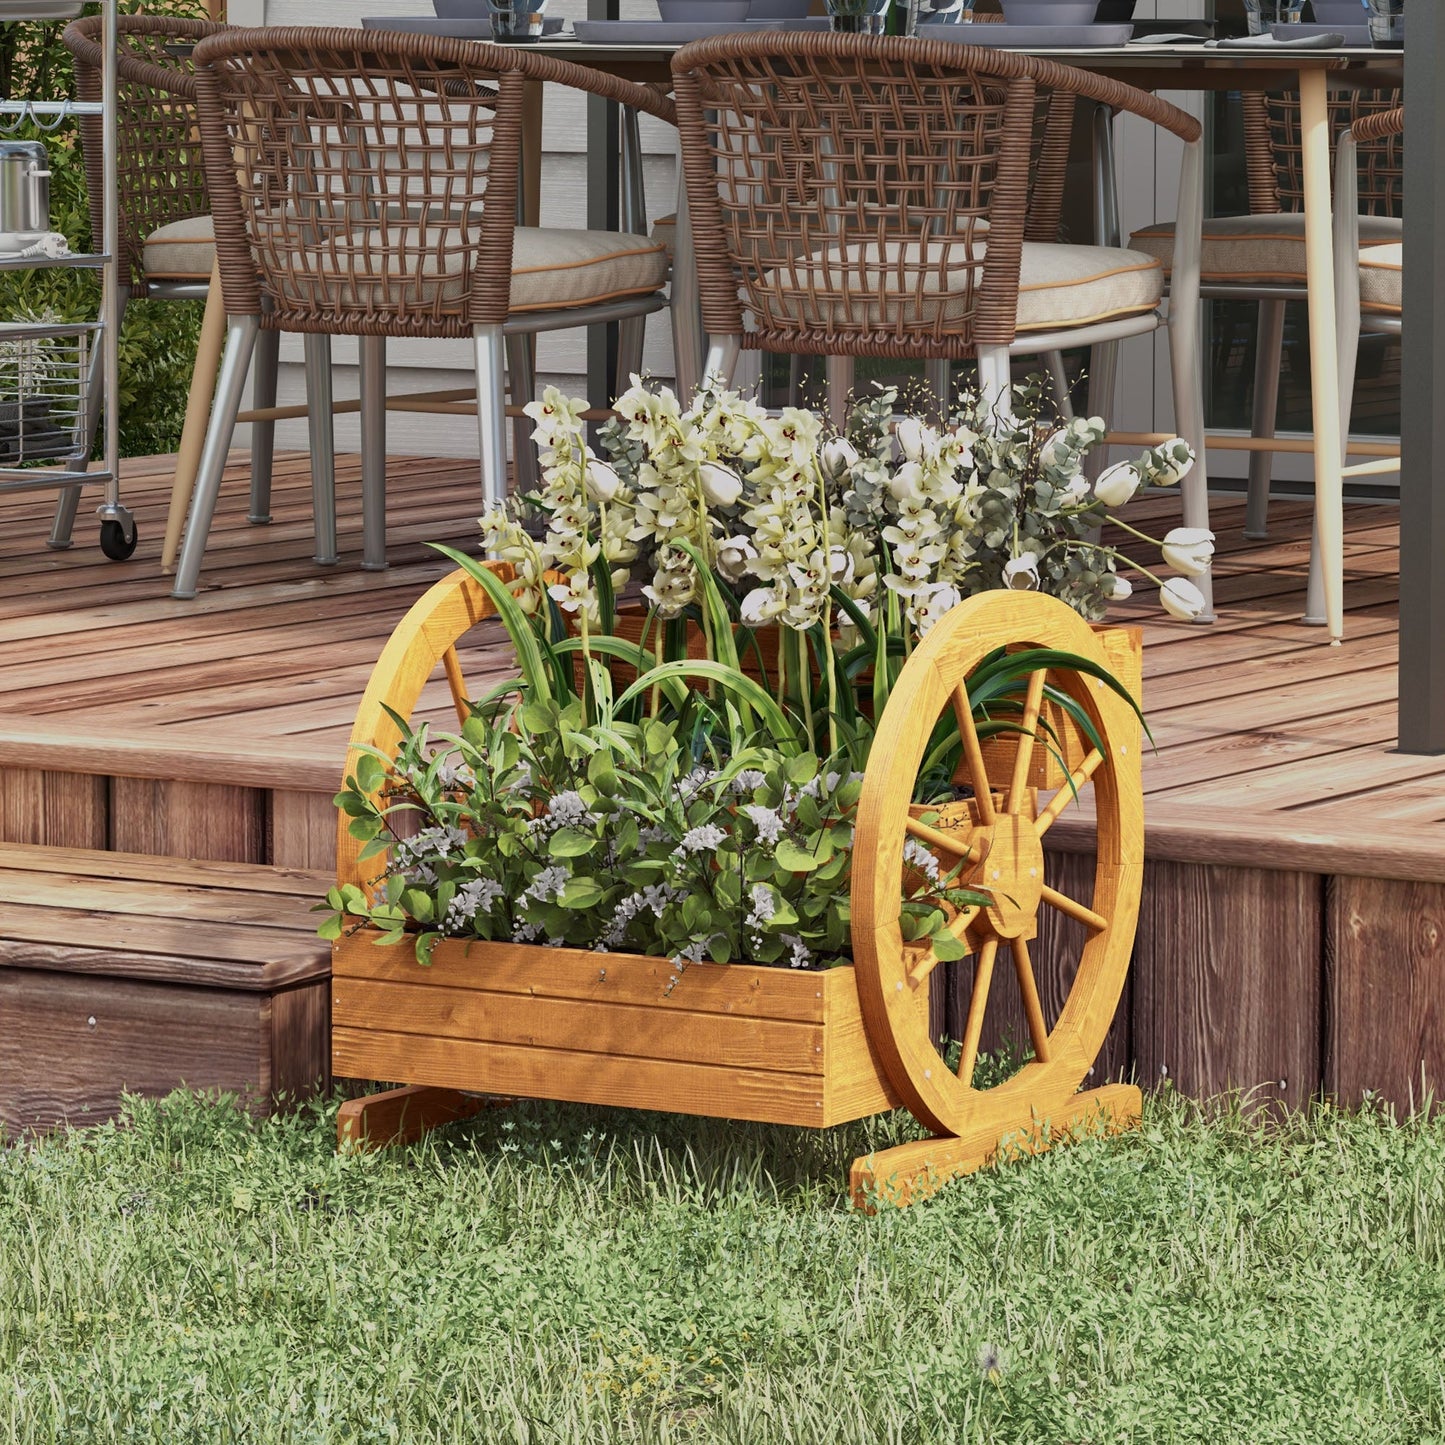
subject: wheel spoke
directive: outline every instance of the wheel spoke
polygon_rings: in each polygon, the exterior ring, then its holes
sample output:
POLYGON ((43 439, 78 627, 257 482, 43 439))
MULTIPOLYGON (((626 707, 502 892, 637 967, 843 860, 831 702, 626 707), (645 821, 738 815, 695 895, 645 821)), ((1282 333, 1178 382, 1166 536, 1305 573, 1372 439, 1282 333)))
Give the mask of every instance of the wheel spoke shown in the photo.
POLYGON ((1042 837, 1104 761, 1103 753, 1094 748, 1076 771, 1072 773, 1067 783, 1061 787, 1049 804, 1040 814, 1036 822, 1037 835, 1042 837))
POLYGON ((1108 920, 1082 904, 1045 884, 1041 892, 1042 900, 1063 913, 1095 931, 1102 931, 1108 927, 1108 920))
POLYGON ((905 824, 907 832, 930 847, 954 856, 966 863, 977 862, 982 853, 979 848, 966 842, 958 835, 931 826, 910 815, 905 824))
POLYGON ((1044 668, 1030 674, 1026 695, 1024 711, 1020 726, 1011 783, 1006 804, 1007 809, 1011 814, 1022 811, 1030 764, 1032 760, 1047 673, 1044 668))
MULTIPOLYGON (((906 958, 918 955, 907 971, 908 980, 916 987, 928 977, 941 960, 930 944, 921 944, 904 948, 906 958)), ((965 906, 946 925, 947 931, 960 942, 964 941, 967 930, 982 910, 976 906, 965 906)))
POLYGON ((1024 1007, 1036 1060, 1047 1063, 1051 1057, 1048 1031, 1044 1019, 1035 977, 1026 941, 1021 937, 1012 940, 1012 949, 1020 992, 1024 1007))
POLYGON ((983 944, 979 952, 958 1067, 958 1077, 966 1086, 970 1086, 977 1060, 978 1047, 989 993, 992 972, 998 948, 998 939, 990 937, 983 944))
POLYGON ((991 788, 965 684, 961 683, 953 691, 952 700, 958 728, 964 749, 964 759, 974 791, 976 809, 982 826, 991 826, 995 821, 991 788))
POLYGON ((454 706, 457 714, 459 725, 465 725, 471 715, 468 691, 458 658, 454 646, 448 646, 443 653, 442 661, 454 706))

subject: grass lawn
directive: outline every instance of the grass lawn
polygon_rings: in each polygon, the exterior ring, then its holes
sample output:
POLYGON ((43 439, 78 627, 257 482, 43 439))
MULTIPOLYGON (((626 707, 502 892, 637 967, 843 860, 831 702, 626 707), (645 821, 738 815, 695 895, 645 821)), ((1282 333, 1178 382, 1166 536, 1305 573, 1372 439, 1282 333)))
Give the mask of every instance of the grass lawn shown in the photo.
POLYGON ((227 1106, 183 1097, 135 1106, 122 1122, 0 1151, 0 1441, 324 1442, 869 1442, 1424 1442, 1445 1440, 1445 1122, 1403 1124, 1323 1110, 1272 1131, 1165 1096, 1149 1101, 1142 1133, 1080 1145, 952 1184, 934 1202, 868 1219, 848 1209, 841 1187, 850 1158, 908 1128, 896 1118, 820 1133, 538 1104, 490 1114, 406 1151, 336 1156, 330 1108, 256 1124, 227 1106))

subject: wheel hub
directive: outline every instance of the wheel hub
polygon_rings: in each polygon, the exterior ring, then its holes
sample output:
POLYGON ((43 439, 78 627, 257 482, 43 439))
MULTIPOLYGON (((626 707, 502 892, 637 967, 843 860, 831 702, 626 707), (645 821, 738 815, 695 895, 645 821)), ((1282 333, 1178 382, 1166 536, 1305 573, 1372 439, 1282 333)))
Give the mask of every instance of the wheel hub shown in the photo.
POLYGON ((1042 843, 1031 818, 1018 814, 999 814, 992 826, 978 828, 973 840, 983 848, 983 858, 968 881, 992 894, 993 902, 979 918, 999 940, 1034 936, 1044 880, 1044 857, 1042 843))

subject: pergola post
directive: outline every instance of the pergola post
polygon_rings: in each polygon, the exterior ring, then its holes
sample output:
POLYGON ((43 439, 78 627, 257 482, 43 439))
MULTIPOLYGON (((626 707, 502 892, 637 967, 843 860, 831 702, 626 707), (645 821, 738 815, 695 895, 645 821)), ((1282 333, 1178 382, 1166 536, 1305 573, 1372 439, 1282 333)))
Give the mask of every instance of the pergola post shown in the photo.
POLYGON ((1442 23, 1436 4, 1412 4, 1409 13, 1409 42, 1405 50, 1406 127, 1404 153, 1402 424, 1400 539, 1399 750, 1414 753, 1445 753, 1445 265, 1437 251, 1437 238, 1444 235, 1445 100, 1438 89, 1437 55, 1445 60, 1445 49, 1437 43, 1442 23))

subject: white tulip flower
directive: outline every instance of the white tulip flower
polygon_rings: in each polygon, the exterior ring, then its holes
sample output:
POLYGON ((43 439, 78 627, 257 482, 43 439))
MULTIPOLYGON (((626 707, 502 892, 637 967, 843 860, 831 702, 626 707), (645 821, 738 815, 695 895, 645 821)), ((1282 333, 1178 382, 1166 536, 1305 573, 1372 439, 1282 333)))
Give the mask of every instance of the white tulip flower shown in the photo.
POLYGON ((613 501, 622 485, 621 479, 615 470, 608 464, 588 455, 585 459, 584 487, 590 500, 604 504, 613 501))
POLYGON ((821 451, 820 460, 823 472, 830 480, 837 481, 859 460, 859 453, 846 438, 836 437, 825 443, 821 451))
POLYGON ((1165 459, 1166 465, 1155 476, 1156 483, 1162 485, 1171 485, 1179 482, 1191 471, 1196 459, 1193 449, 1181 438, 1177 438, 1162 445, 1158 450, 1165 459))
POLYGON ((704 497, 709 506, 724 508, 734 506, 742 495, 743 485, 742 479, 731 469, 715 463, 704 463, 701 469, 701 482, 704 497))
POLYGON ((904 457, 910 462, 917 463, 932 451, 936 451, 938 439, 935 433, 917 418, 905 417, 896 424, 895 436, 904 457))
POLYGON ((1039 587, 1038 557, 1032 553, 1025 553, 1006 562, 1003 569, 1003 579, 1007 587, 1017 590, 1031 590, 1039 587))
POLYGON ((1119 507, 1127 503, 1142 484, 1143 478, 1133 463, 1123 462, 1107 468, 1099 477, 1094 486, 1095 496, 1108 507, 1119 507))
POLYGON ((757 558, 758 553, 747 537, 739 535, 727 538, 718 544, 716 555, 716 568, 728 582, 736 583, 747 572, 749 563, 757 558))
POLYGON ((1110 600, 1121 601, 1126 599, 1131 595, 1133 590, 1131 582, 1125 577, 1116 573, 1112 575, 1112 590, 1109 594, 1110 600))
POLYGON ((1189 576, 1200 576, 1209 570, 1214 549, 1214 534, 1209 530, 1197 528, 1176 528, 1167 533, 1161 545, 1161 551, 1166 564, 1189 576))
POLYGON ((1191 582, 1183 578, 1171 578, 1161 585, 1160 602, 1169 614, 1181 620, 1192 621, 1204 612, 1205 602, 1202 592, 1191 582))

